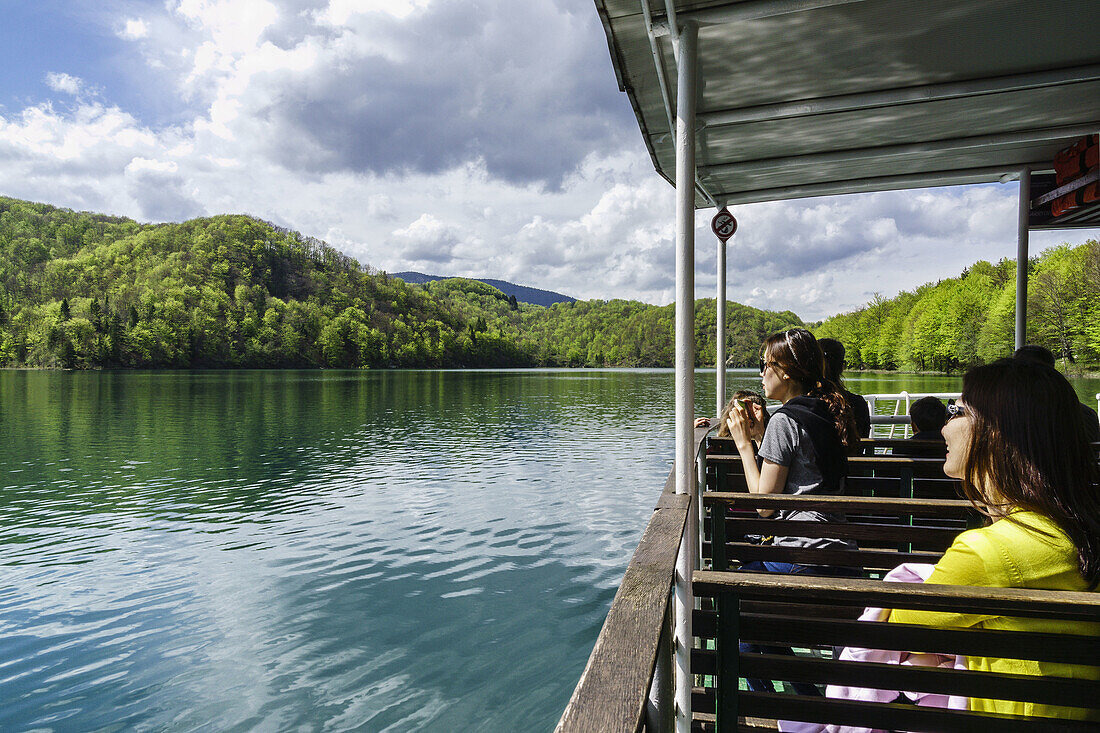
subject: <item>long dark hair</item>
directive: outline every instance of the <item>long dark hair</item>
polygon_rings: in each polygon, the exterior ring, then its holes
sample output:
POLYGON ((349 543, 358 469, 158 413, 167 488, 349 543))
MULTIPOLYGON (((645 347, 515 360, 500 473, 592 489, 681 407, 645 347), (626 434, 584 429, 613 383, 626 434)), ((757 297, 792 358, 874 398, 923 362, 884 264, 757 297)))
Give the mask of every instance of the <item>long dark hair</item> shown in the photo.
POLYGON ((962 398, 972 422, 966 462, 961 483, 967 498, 986 514, 1003 515, 1015 509, 1029 510, 1047 516, 1062 529, 1078 550, 1078 568, 1092 590, 1100 583, 1100 490, 1097 486, 1098 471, 1076 394, 1066 378, 1054 368, 1021 360, 1007 359, 970 369, 963 378, 962 398))
POLYGON ((764 342, 761 351, 763 360, 776 362, 782 371, 801 385, 808 396, 819 398, 824 401, 833 417, 836 428, 842 442, 850 453, 858 450, 860 439, 852 410, 836 384, 824 374, 822 351, 814 335, 805 329, 795 328, 769 336, 764 342))
POLYGON ((845 387, 842 377, 845 364, 846 349, 840 341, 829 338, 817 339, 823 355, 823 372, 826 378, 842 389, 845 387))

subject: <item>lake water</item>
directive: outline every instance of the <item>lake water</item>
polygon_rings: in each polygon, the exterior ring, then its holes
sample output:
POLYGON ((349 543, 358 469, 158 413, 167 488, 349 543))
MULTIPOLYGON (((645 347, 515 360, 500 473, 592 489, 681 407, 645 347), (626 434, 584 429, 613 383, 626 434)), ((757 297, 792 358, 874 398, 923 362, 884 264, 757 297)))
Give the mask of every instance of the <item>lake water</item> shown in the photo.
MULTIPOLYGON (((551 729, 569 698, 667 473, 672 455, 672 372, 665 370, 331 372, 327 371, 83 373, 0 371, 0 731, 227 730, 506 731, 551 729)), ((958 377, 852 376, 849 387, 859 392, 958 390, 958 377)), ((700 413, 713 411, 713 373, 699 372, 696 398, 700 413)), ((729 388, 758 385, 756 374, 732 372, 729 388)), ((1078 383, 1083 398, 1100 391, 1096 381, 1078 383)))

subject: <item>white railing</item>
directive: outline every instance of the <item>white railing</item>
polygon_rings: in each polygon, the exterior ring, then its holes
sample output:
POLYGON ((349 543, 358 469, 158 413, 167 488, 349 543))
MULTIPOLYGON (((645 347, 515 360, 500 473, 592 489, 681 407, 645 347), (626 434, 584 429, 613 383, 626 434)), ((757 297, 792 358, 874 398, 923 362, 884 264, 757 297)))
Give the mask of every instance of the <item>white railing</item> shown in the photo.
POLYGON ((863 395, 870 407, 872 428, 870 438, 906 438, 911 436, 909 410, 913 401, 930 396, 943 400, 960 398, 961 393, 955 392, 925 393, 912 393, 904 391, 897 393, 880 393, 863 395), (879 414, 880 405, 889 410, 891 414, 879 414), (894 434, 900 425, 900 434, 894 434))

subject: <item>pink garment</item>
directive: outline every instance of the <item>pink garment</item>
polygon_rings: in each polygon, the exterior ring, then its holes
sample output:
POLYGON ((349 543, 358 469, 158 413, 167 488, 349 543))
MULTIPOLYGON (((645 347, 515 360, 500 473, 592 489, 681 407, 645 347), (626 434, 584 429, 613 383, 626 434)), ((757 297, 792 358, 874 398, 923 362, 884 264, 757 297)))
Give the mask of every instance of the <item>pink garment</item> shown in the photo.
MULTIPOLYGON (((919 653, 857 648, 844 648, 838 659, 849 661, 883 663, 961 669, 967 669, 965 656, 919 653)), ((867 702, 889 703, 898 698, 898 691, 829 685, 826 689, 826 697, 867 702)), ((785 733, 883 733, 876 729, 859 727, 780 720, 778 724, 779 730, 785 733)), ((968 709, 969 698, 927 693, 901 692, 919 706, 964 710, 968 709)), ((885 575, 883 581, 917 583, 925 581, 931 574, 934 566, 930 564, 904 563, 885 575)), ((871 607, 866 609, 858 619, 862 621, 883 621, 888 618, 889 610, 871 607)))

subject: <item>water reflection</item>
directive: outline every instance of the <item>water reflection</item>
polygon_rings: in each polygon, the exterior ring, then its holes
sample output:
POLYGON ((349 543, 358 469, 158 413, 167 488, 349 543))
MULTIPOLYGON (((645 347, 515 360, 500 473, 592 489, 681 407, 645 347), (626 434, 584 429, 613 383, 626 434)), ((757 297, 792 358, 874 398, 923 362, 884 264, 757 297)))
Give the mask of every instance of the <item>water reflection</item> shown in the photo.
POLYGON ((0 595, 1 729, 92 729, 117 726, 186 729, 322 728, 376 730, 549 728, 568 699, 667 470, 671 452, 669 372, 392 372, 0 373, 0 498, 6 518, 0 530, 6 583, 0 595))

